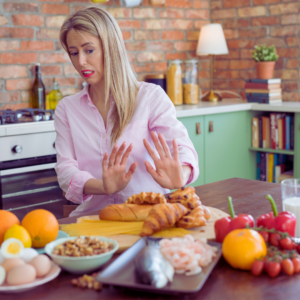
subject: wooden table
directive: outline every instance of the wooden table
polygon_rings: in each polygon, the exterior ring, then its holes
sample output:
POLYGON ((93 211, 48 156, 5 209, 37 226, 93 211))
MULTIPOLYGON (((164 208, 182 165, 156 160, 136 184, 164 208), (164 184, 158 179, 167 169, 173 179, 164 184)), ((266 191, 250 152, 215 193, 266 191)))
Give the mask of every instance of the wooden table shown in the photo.
MULTIPOLYGON (((76 288, 71 286, 70 281, 77 276, 63 272, 54 280, 46 284, 24 293, 20 294, 0 295, 0 300, 12 299, 41 300, 90 299, 107 299, 111 300, 120 299, 124 300, 131 299, 148 299, 171 300, 175 299, 194 300, 201 300, 236 299, 240 300, 249 299, 261 300, 276 299, 292 300, 299 299, 300 289, 300 275, 294 275, 290 277, 283 274, 276 278, 271 279, 266 274, 256 278, 248 272, 244 271, 238 271, 232 268, 222 258, 219 263, 213 271, 203 287, 199 292, 194 294, 174 296, 153 294, 127 290, 123 288, 116 288, 104 286, 101 292, 96 292, 91 290, 76 288)), ((202 203, 222 210, 228 213, 227 200, 227 196, 232 196, 236 214, 243 213, 252 214, 255 219, 261 214, 269 212, 271 207, 265 197, 266 194, 271 194, 275 199, 278 210, 282 211, 281 200, 281 190, 279 184, 268 183, 243 179, 234 178, 200 186, 196 188, 196 193, 200 196, 202 203)), ((74 218, 61 219, 59 223, 69 223, 74 222, 74 218)))

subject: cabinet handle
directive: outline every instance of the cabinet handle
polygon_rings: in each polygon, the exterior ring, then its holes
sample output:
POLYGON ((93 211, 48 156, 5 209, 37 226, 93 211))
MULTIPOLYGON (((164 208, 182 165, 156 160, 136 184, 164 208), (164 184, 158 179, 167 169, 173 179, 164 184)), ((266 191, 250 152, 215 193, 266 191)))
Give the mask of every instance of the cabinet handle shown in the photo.
POLYGON ((201 130, 200 123, 196 123, 196 132, 197 134, 201 134, 201 130))
POLYGON ((209 121, 209 132, 213 132, 214 131, 213 126, 213 121, 209 121))

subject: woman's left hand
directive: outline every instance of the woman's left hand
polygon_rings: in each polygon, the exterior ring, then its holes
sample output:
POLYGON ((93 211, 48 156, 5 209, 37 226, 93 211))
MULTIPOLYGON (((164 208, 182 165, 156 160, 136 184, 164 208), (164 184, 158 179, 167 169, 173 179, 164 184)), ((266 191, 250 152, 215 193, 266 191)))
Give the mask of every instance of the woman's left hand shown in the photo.
POLYGON ((145 138, 143 141, 144 145, 154 162, 156 169, 156 171, 147 160, 145 164, 147 170, 153 178, 158 184, 164 188, 170 189, 176 189, 180 188, 186 184, 181 164, 179 160, 178 148, 177 143, 175 139, 173 139, 173 143, 174 159, 171 154, 168 146, 162 134, 160 132, 157 137, 156 133, 152 131, 151 136, 154 143, 156 149, 160 157, 158 157, 148 141, 145 138))

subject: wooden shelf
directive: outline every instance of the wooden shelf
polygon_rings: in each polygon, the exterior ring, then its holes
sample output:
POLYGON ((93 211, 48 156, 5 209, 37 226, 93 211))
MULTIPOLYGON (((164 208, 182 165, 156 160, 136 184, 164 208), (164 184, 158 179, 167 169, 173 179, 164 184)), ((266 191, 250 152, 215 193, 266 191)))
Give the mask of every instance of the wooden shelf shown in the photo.
POLYGON ((256 148, 250 147, 249 150, 253 151, 266 152, 282 154, 290 155, 294 155, 294 150, 287 150, 279 149, 277 150, 269 148, 256 148))

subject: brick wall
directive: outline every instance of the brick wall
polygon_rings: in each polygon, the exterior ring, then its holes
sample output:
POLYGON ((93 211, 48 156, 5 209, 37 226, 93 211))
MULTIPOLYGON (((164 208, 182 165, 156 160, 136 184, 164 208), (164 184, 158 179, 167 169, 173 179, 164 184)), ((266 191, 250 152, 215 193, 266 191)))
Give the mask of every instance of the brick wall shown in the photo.
MULTIPOLYGON (((0 109, 12 108, 16 109, 30 106, 29 94, 33 81, 33 67, 36 62, 41 62, 42 76, 48 92, 51 88, 53 76, 57 78, 60 88, 64 95, 73 94, 81 88, 82 81, 70 62, 69 58, 62 48, 58 40, 59 29, 66 15, 75 11, 81 7, 93 4, 88 0, 12 0, 8 1, 2 0, 0 4, 0 109)), ((154 7, 149 4, 148 0, 144 0, 142 5, 132 8, 121 7, 118 0, 111 0, 104 4, 95 4, 106 8, 117 20, 122 31, 129 57, 133 67, 142 81, 145 74, 166 72, 168 59, 185 59, 195 57, 195 51, 201 25, 209 23, 210 18, 209 1, 205 0, 166 0, 166 7, 154 7)), ((209 85, 208 77, 203 82, 204 87, 209 85)), ((205 62, 208 58, 200 58, 205 62)))

